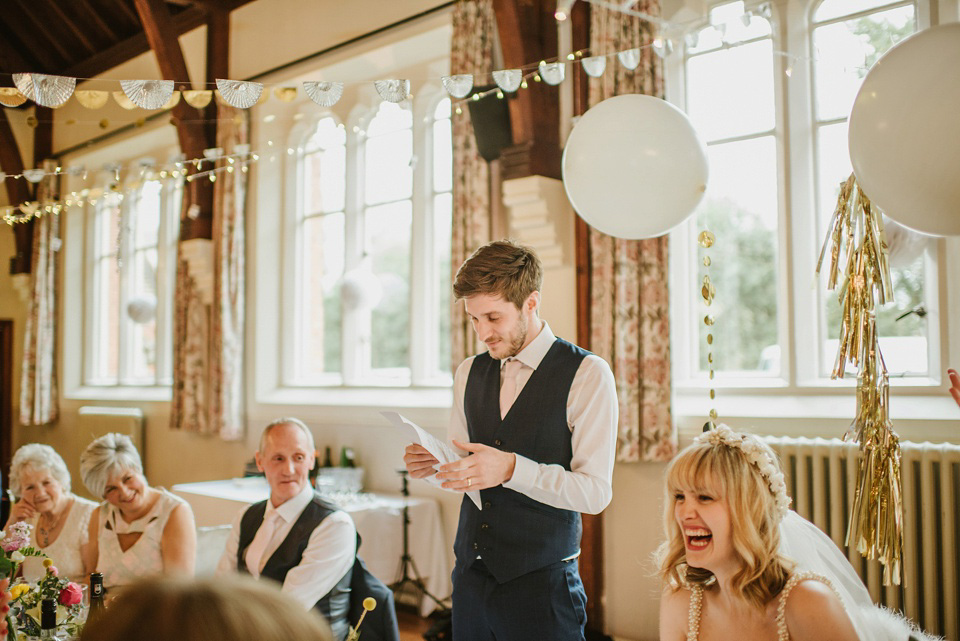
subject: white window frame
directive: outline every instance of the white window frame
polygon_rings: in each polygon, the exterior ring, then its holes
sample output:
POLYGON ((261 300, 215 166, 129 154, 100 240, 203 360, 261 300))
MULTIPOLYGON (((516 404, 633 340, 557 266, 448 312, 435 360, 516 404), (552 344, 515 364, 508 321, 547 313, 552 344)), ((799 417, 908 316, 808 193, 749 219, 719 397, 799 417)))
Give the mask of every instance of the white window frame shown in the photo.
MULTIPOLYGON (((722 418, 762 421, 796 418, 815 418, 850 421, 855 400, 851 390, 857 385, 855 376, 834 381, 819 375, 817 359, 804 355, 821 339, 817 306, 823 283, 814 283, 814 273, 822 239, 806 217, 791 213, 816 211, 814 187, 817 173, 814 151, 812 17, 819 2, 793 0, 773 6, 772 26, 774 50, 790 52, 794 57, 775 55, 776 127, 780 168, 778 327, 781 347, 781 376, 769 379, 724 377, 721 372, 713 381, 695 376, 697 351, 689 341, 698 339, 698 325, 706 310, 690 292, 699 285, 695 269, 696 225, 689 221, 670 233, 670 259, 671 349, 674 365, 675 410, 681 430, 697 431, 711 408, 717 408, 722 418), (709 400, 706 389, 717 389, 717 400, 709 400), (789 80, 784 71, 793 67, 789 80)), ((947 393, 942 368, 960 361, 960 328, 948 326, 947 319, 960 313, 960 296, 951 292, 948 283, 960 284, 960 259, 948 253, 960 249, 960 239, 937 239, 935 259, 928 259, 925 291, 932 295, 927 302, 930 344, 929 365, 930 377, 891 378, 891 387, 898 400, 891 407, 894 421, 908 421, 907 436, 921 423, 928 427, 956 414, 957 408, 947 393)), ((665 59, 667 100, 680 106, 685 105, 684 51, 665 59)), ((930 26, 930 2, 915 0, 918 30, 930 26)), ((686 23, 697 17, 685 7, 669 19, 686 23)), ((747 9, 755 9, 759 3, 747 2, 747 9)), ((726 3, 722 1, 710 3, 710 7, 726 3)))

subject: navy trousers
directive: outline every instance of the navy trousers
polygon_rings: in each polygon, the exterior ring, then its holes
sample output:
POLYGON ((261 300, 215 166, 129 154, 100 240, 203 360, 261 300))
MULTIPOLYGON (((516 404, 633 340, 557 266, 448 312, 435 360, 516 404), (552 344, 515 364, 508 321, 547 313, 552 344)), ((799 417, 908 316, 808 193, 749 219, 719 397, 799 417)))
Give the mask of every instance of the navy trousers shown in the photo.
POLYGON ((452 619, 453 641, 584 641, 584 629, 586 621, 586 596, 579 574, 576 560, 558 562, 500 585, 489 572, 481 559, 477 559, 467 568, 458 562, 453 572, 453 615, 452 619))

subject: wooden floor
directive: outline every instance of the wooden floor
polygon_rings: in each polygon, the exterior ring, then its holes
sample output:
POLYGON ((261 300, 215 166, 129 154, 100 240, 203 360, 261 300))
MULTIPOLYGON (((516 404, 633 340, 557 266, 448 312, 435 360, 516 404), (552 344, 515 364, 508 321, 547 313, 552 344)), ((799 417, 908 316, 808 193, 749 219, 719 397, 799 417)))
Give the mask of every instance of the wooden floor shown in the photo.
POLYGON ((427 619, 423 619, 405 608, 399 608, 397 613, 400 633, 400 641, 423 641, 422 635, 430 626, 432 622, 427 619))

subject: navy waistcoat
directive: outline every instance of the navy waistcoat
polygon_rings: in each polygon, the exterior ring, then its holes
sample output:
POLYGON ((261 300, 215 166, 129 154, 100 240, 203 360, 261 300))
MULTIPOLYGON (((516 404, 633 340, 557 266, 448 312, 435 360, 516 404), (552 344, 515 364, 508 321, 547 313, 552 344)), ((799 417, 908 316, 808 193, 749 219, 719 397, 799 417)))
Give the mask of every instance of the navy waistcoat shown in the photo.
MULTIPOLYGON (((288 572, 300 563, 312 532, 323 520, 337 509, 315 494, 293 526, 289 534, 266 562, 259 576, 276 581, 282 584, 288 572)), ((350 587, 353 571, 352 566, 332 589, 317 602, 314 606, 328 621, 334 633, 334 639, 345 639, 348 629, 348 613, 350 605, 350 587)), ((245 561, 245 554, 263 520, 266 508, 266 500, 250 506, 241 518, 237 560, 237 569, 242 573, 249 573, 245 561)))
MULTIPOLYGON (((589 352, 558 338, 527 382, 506 416, 501 420, 499 407, 500 363, 485 353, 476 356, 470 370, 464 396, 464 408, 470 441, 521 455, 541 464, 557 464, 569 471, 572 457, 571 433, 567 421, 567 400, 574 377, 583 359, 589 352)), ((463 498, 454 549, 459 564, 469 565, 479 555, 497 582, 503 583, 576 554, 579 549, 582 527, 579 513, 549 506, 513 490, 498 486, 480 491, 483 509, 479 510, 467 496, 463 498)))

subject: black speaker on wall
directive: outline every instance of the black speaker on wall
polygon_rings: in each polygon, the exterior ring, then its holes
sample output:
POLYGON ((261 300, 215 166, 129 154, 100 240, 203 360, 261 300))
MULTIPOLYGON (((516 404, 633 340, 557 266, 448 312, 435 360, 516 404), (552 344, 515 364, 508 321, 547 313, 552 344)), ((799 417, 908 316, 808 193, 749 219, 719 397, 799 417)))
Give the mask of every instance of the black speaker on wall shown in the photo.
MULTIPOLYGON (((508 99, 512 94, 505 94, 505 98, 497 98, 496 93, 490 93, 477 100, 468 100, 469 111, 476 139, 479 154, 488 162, 498 159, 503 149, 513 144, 508 99)), ((480 94, 495 89, 496 85, 474 86, 473 92, 480 94)))

